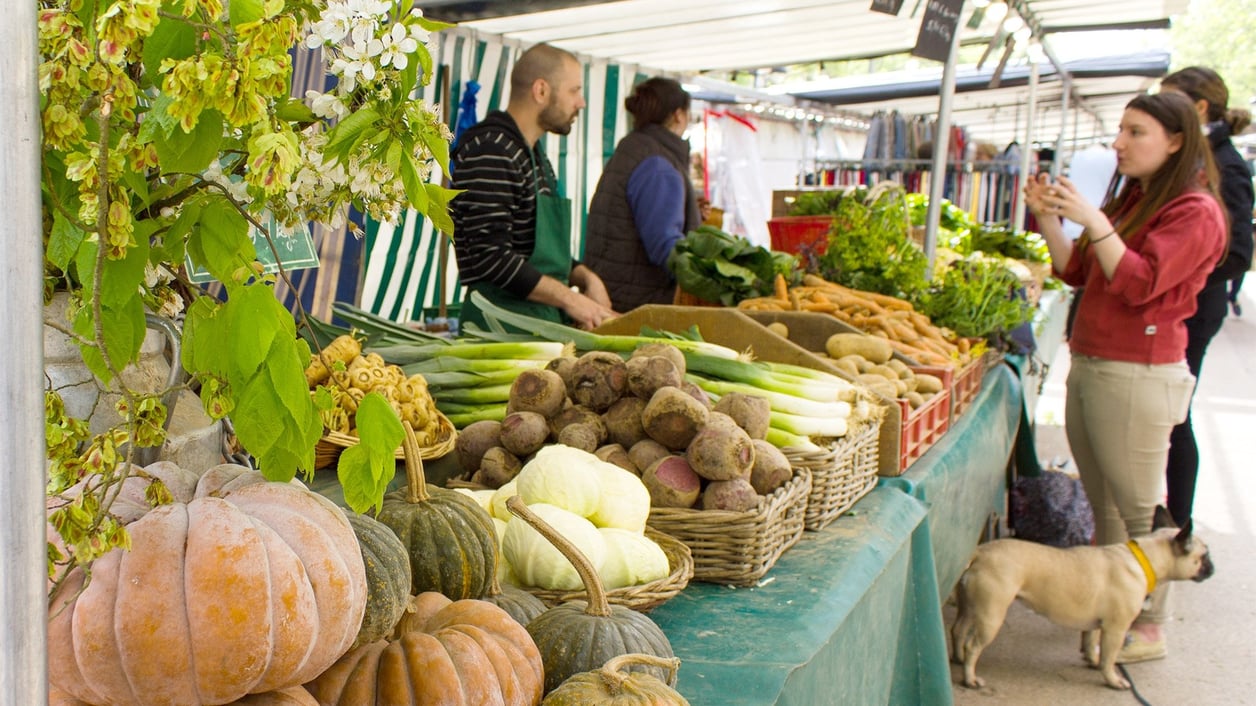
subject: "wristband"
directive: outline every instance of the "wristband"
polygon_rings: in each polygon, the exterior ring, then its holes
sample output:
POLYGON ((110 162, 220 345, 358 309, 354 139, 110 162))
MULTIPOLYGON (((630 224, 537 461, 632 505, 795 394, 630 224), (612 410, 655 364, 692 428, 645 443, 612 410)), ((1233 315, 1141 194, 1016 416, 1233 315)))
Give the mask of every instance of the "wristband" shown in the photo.
POLYGON ((1091 240, 1091 244, 1092 246, 1117 234, 1117 230, 1114 230, 1103 236, 1098 239, 1091 240))

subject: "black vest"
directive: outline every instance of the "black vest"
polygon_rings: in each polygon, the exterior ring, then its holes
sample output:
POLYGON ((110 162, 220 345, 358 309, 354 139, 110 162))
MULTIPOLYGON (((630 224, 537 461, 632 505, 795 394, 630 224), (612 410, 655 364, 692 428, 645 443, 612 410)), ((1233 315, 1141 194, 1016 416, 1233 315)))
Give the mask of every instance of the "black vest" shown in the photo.
POLYGON ((655 266, 650 260, 637 232, 626 194, 629 177, 641 162, 652 156, 662 156, 670 162, 682 176, 685 187, 685 232, 696 228, 701 222, 689 175, 689 146, 686 141, 659 125, 647 125, 628 134, 619 144, 603 171, 589 209, 584 261, 605 283, 614 309, 622 313, 647 303, 671 304, 675 288, 674 280, 667 268, 655 266))

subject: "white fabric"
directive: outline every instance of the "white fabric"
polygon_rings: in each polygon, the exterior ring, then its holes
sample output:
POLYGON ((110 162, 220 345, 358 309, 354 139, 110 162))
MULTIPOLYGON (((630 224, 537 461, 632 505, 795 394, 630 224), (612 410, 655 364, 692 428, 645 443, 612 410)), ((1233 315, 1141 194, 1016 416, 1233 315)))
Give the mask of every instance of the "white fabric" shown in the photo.
MULTIPOLYGON (((1116 155, 1114 150, 1100 145, 1093 145, 1073 154, 1069 164, 1068 177, 1078 189, 1079 193, 1093 205, 1097 206, 1101 205, 1112 177, 1116 169, 1116 155)), ((1084 227, 1065 218, 1062 222, 1064 234, 1074 240, 1080 236, 1084 227)))
POLYGON ((770 249, 771 243, 767 222, 771 216, 771 190, 763 177, 763 165, 755 130, 739 120, 723 116, 714 121, 720 132, 720 152, 716 177, 718 197, 712 201, 725 211, 724 230, 743 237, 755 245, 770 249))

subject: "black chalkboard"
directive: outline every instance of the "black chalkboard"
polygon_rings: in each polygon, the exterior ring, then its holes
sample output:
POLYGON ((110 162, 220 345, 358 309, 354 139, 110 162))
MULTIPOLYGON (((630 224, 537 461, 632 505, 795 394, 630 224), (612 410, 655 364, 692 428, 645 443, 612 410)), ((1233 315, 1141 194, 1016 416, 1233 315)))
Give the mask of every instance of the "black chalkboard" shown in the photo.
POLYGON ((873 11, 893 15, 898 15, 903 5, 904 0, 872 0, 871 9, 873 11))
POLYGON ((964 0, 929 0, 921 24, 916 44, 910 54, 916 56, 945 62, 949 56, 953 38, 958 26, 964 0))

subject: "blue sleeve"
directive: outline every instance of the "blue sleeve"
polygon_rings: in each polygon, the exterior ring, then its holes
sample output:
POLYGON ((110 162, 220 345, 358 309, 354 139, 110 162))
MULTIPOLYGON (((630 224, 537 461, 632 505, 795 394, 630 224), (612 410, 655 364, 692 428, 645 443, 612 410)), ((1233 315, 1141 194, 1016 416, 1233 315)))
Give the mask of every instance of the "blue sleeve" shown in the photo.
POLYGON ((685 206, 684 202, 685 190, 682 174, 663 157, 653 156, 642 161, 630 175, 627 188, 627 198, 639 236, 652 263, 664 268, 673 247, 684 235, 685 206))

